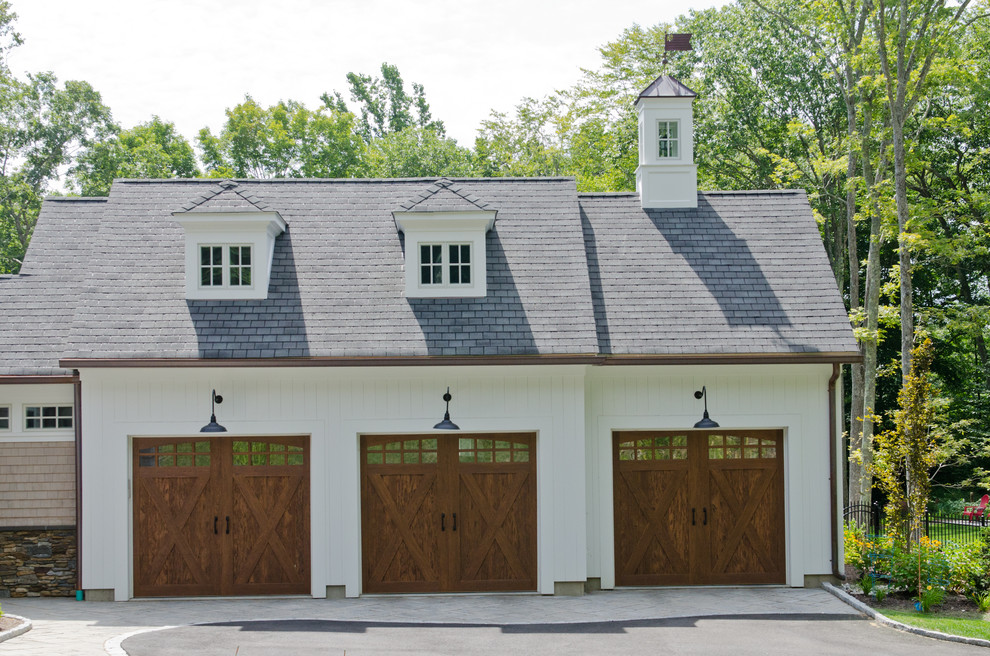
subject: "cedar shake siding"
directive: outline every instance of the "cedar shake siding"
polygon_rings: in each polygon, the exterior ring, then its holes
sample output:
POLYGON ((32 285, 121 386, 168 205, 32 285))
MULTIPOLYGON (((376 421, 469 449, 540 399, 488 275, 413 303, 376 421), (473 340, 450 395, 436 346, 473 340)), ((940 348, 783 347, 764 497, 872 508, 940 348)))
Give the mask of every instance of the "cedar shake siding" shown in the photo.
POLYGON ((11 527, 30 527, 75 526, 75 496, 74 443, 70 441, 52 442, 0 442, 0 497, 3 501, 3 511, 0 515, 0 528, 11 527))

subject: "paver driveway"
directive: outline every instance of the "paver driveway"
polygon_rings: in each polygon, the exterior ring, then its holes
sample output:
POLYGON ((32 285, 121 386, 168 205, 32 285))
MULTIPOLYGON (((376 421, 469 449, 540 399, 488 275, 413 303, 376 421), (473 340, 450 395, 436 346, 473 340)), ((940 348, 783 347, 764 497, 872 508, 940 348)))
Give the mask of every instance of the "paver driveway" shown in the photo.
POLYGON ((462 654, 659 654, 936 654, 988 654, 984 648, 935 641, 877 626, 822 590, 775 588, 701 588, 697 589, 623 590, 572 597, 543 597, 534 595, 396 596, 344 600, 280 599, 169 601, 134 601, 123 603, 81 603, 62 599, 4 600, 4 610, 34 619, 35 629, 0 646, 3 656, 66 654, 85 656, 110 653, 149 656, 218 654, 244 656, 263 654, 462 654), (209 626, 185 626, 194 623, 216 623, 209 626))

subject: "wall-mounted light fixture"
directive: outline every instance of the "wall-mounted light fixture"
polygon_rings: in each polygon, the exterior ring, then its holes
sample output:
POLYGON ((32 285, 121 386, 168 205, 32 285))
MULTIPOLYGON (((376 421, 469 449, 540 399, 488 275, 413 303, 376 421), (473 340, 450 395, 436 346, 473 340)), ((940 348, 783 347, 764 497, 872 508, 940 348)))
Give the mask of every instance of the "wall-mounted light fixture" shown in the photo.
POLYGON ((434 426, 434 429, 459 430, 459 427, 450 420, 449 407, 449 403, 452 398, 448 387, 446 392, 442 397, 446 404, 446 408, 443 420, 434 426))
POLYGON ((710 419, 707 407, 707 397, 706 388, 704 385, 701 390, 694 393, 695 399, 700 399, 704 398, 704 409, 703 418, 694 425, 695 428, 718 428, 719 424, 710 419))
POLYGON ((215 432, 225 432, 228 430, 223 426, 218 424, 216 420, 215 411, 215 405, 223 403, 223 396, 217 395, 215 389, 212 390, 211 407, 211 416, 209 424, 203 427, 200 432, 208 433, 215 432))

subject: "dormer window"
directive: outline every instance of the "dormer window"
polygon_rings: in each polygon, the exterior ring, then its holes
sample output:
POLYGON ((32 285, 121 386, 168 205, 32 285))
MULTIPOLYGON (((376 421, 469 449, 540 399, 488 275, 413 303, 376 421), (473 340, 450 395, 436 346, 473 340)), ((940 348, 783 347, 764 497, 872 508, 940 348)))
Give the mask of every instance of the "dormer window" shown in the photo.
POLYGON ((470 286, 473 280, 472 271, 471 244, 420 244, 420 286, 470 286))
POLYGON ((451 180, 441 179, 393 213, 397 228, 405 237, 405 294, 407 298, 481 298, 487 295, 487 234, 493 227, 497 213, 451 180))
POLYGON ((251 246, 247 245, 228 246, 212 245, 200 245, 200 287, 250 287, 252 283, 252 267, 251 246))
POLYGON ((279 214, 235 182, 224 181, 172 215, 185 231, 186 298, 196 300, 251 300, 267 298, 273 263, 276 238, 286 230, 287 224, 279 214))
POLYGON ((658 159, 674 159, 679 158, 679 122, 675 120, 661 120, 657 122, 658 146, 658 159))

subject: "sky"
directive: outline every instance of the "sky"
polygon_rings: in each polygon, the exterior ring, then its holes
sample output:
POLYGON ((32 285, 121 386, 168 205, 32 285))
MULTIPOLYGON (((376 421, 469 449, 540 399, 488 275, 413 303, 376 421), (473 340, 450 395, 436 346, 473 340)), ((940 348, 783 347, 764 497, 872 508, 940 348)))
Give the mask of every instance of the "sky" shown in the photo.
POLYGON ((449 134, 463 146, 472 146, 477 129, 493 110, 510 113, 525 96, 541 98, 580 79, 581 69, 598 67, 598 47, 618 38, 626 27, 670 22, 690 10, 724 5, 729 0, 574 0, 550 2, 543 0, 168 0, 10 0, 25 43, 10 54, 11 69, 18 77, 27 72, 52 71, 62 80, 81 79, 93 85, 123 127, 129 128, 156 115, 173 123, 191 141, 204 125, 218 133, 225 119, 224 110, 237 105, 247 93, 264 106, 291 98, 315 110, 322 92, 340 91, 351 104, 345 75, 350 72, 378 75, 382 61, 397 66, 409 89, 413 81, 423 84, 434 117, 443 120, 449 134))

